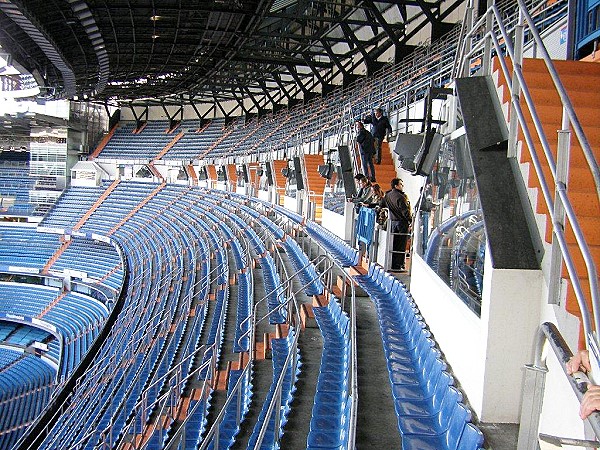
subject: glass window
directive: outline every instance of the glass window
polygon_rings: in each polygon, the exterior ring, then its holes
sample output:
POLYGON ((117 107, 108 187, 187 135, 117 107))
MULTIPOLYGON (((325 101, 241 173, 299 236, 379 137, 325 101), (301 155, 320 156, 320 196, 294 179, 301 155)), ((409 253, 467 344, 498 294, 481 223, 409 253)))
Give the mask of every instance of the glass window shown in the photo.
POLYGON ((465 138, 463 137, 443 143, 433 168, 417 205, 419 230, 416 230, 417 242, 416 250, 433 270, 438 274, 467 306, 480 316, 486 242, 486 238, 477 187, 465 138))

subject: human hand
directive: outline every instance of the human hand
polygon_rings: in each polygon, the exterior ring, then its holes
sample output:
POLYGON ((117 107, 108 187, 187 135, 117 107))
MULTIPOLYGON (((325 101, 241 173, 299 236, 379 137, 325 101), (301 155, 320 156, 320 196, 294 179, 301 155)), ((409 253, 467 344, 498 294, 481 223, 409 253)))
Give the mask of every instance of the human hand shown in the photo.
POLYGON ((588 416, 597 411, 600 410, 600 386, 588 384, 588 389, 584 395, 581 402, 580 411, 580 415, 581 419, 586 419, 588 416))
POLYGON ((576 372, 579 371, 587 373, 587 372, 591 371, 591 367, 589 358, 589 354, 588 350, 581 350, 573 355, 566 364, 567 374, 571 375, 576 372))

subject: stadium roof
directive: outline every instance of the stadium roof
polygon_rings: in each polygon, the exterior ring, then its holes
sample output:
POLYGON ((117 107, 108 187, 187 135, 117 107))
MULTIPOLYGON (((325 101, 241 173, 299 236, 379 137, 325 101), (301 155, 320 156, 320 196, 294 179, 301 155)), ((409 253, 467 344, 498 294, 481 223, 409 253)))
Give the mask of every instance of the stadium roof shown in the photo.
POLYGON ((358 75, 369 74, 381 67, 391 53, 396 61, 411 51, 423 28, 430 30, 429 37, 433 39, 449 30, 448 16, 465 0, 327 0, 321 1, 291 0, 1 0, 0 5, 0 45, 36 78, 46 97, 94 100, 113 103, 179 104, 251 99, 255 110, 270 109, 275 105, 328 92, 336 86, 354 81, 358 75))

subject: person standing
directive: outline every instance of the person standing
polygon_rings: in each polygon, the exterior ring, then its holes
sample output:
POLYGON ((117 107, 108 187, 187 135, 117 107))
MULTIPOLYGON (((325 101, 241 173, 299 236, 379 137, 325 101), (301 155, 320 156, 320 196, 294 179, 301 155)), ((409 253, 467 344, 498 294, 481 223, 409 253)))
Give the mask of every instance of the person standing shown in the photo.
POLYGON ((399 271, 405 271, 406 246, 408 238, 408 233, 412 218, 410 202, 407 196, 402 189, 404 184, 400 178, 395 178, 390 181, 391 189, 387 191, 381 203, 382 207, 388 208, 389 212, 390 232, 394 233, 393 240, 393 245, 392 262, 390 270, 399 271))
POLYGON ((372 132, 374 141, 375 157, 375 164, 381 164, 381 157, 382 159, 381 149, 383 140, 392 132, 392 129, 388 118, 384 115, 381 108, 375 108, 373 117, 372 118, 372 132))
POLYGON ((375 170, 373 162, 373 158, 375 151, 373 137, 369 131, 365 129, 364 125, 360 120, 356 120, 356 130, 357 134, 356 139, 358 145, 361 158, 361 163, 364 174, 371 182, 375 182, 375 170))
POLYGON ((361 204, 368 201, 371 196, 371 184, 368 178, 364 175, 359 173, 353 177, 358 185, 358 192, 352 199, 347 199, 355 204, 355 212, 358 214, 361 204))

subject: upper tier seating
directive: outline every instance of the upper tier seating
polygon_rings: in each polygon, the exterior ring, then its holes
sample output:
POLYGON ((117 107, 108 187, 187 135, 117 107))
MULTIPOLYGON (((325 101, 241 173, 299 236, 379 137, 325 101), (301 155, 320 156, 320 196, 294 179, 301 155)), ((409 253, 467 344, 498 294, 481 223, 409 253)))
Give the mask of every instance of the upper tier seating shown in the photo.
MULTIPOLYGON (((23 164, 15 165, 14 163, 7 165, 3 163, 4 160, 0 158, 0 209, 7 214, 22 215, 30 215, 33 211, 33 205, 29 203, 29 192, 33 187, 34 183, 34 179, 29 176, 29 165, 23 164)), ((16 153, 14 152, 4 152, 3 155, 9 153, 16 153)), ((27 164, 29 153, 23 153, 27 155, 27 164)))

